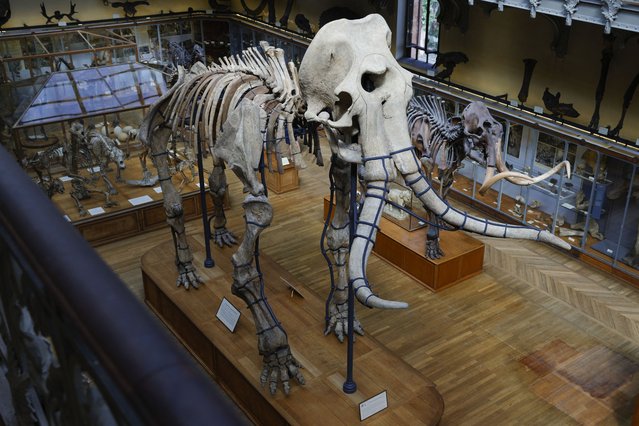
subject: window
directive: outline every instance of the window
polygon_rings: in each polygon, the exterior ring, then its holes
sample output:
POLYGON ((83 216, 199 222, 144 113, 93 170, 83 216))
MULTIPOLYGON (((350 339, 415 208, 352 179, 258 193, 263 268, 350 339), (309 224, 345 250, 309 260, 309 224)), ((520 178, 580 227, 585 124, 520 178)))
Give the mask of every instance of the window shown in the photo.
POLYGON ((439 47, 439 34, 440 26, 438 20, 440 9, 440 5, 438 0, 409 0, 408 5, 407 20, 407 35, 406 46, 411 58, 433 65, 436 60, 439 47))

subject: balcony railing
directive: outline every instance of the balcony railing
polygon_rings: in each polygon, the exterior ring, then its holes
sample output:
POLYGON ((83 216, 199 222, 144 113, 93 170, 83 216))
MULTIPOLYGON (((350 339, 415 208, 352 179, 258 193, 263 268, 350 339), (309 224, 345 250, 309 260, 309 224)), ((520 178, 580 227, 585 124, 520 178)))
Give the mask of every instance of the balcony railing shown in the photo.
POLYGON ((150 315, 73 227, 67 223, 38 187, 33 183, 4 148, 0 147, 0 424, 81 425, 143 424, 156 425, 191 425, 236 424, 241 422, 241 416, 216 387, 150 315))

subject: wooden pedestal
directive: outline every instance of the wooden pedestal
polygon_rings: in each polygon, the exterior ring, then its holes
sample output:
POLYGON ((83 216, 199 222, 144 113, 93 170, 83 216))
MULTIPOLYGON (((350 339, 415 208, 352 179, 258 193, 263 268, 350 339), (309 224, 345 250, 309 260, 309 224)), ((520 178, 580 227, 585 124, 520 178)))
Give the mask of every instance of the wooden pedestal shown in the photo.
MULTIPOLYGON (((162 200, 159 200, 114 212, 86 218, 72 222, 85 239, 93 245, 97 246, 129 237, 141 233, 167 226, 165 211, 162 200)), ((199 192, 194 192, 182 196, 185 220, 191 220, 198 217, 202 212, 199 192)), ((207 203, 210 213, 212 205, 207 194, 207 203)))
MULTIPOLYGON (((240 299, 232 295, 230 289, 232 283, 230 257, 232 250, 214 249, 215 269, 198 268, 206 283, 196 290, 187 291, 175 286, 176 272, 174 265, 172 242, 167 242, 147 252, 141 259, 146 302, 182 342, 192 354, 256 424, 272 425, 290 424, 353 425, 359 423, 359 403, 386 389, 388 397, 388 408, 366 420, 367 424, 391 425, 404 424, 438 424, 443 412, 443 402, 433 383, 393 354, 370 336, 358 337, 355 346, 354 378, 358 387, 357 393, 349 395, 342 393, 346 361, 346 344, 340 344, 334 336, 323 336, 324 302, 296 281, 294 277, 263 254, 260 259, 270 304, 287 331, 293 354, 304 366, 305 386, 292 384, 290 396, 284 396, 280 388, 274 397, 258 383, 263 361, 257 352, 257 342, 253 320, 240 299), (215 316, 223 296, 241 310, 242 315, 234 333, 229 332, 215 316)), ((203 250, 201 245, 192 240, 196 265, 203 265, 203 250)))
MULTIPOLYGON (((461 231, 452 232, 440 231, 440 246, 445 253, 444 257, 436 260, 428 259, 425 255, 426 229, 424 228, 410 232, 390 221, 382 217, 373 252, 404 272, 410 275, 429 289, 437 291, 467 279, 481 272, 483 268, 484 244, 471 236, 461 231)), ((324 198, 324 218, 327 214, 329 199, 324 198)))
POLYGON ((277 162, 275 155, 273 153, 271 163, 275 169, 272 173, 268 171, 268 168, 265 169, 265 179, 268 190, 278 194, 288 192, 299 188, 299 176, 297 168, 292 164, 286 164, 283 168, 284 173, 279 173, 276 166, 277 162))

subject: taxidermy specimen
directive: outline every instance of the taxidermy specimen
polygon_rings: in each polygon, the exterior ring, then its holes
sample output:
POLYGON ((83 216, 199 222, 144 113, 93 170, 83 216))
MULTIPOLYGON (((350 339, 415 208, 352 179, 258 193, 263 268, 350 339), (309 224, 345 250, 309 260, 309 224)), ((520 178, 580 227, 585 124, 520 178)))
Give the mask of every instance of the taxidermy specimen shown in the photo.
MULTIPOLYGON (((234 266, 232 292, 244 300, 254 317, 258 338, 258 349, 263 358, 262 382, 275 392, 280 381, 286 394, 290 391, 290 377, 304 383, 298 363, 291 353, 287 336, 261 292, 261 277, 255 266, 255 244, 259 235, 272 221, 272 208, 255 173, 263 156, 264 142, 268 155, 281 153, 288 139, 293 163, 299 164, 299 149, 293 138, 293 119, 304 112, 307 120, 322 123, 327 127, 334 161, 332 176, 342 188, 349 185, 348 172, 352 163, 360 164, 361 178, 366 190, 349 256, 348 216, 346 212, 348 191, 338 191, 337 208, 329 230, 329 247, 337 261, 339 279, 327 321, 327 332, 333 331, 343 338, 346 321, 345 288, 349 279, 353 284, 357 298, 368 307, 403 308, 405 303, 384 300, 371 292, 365 272, 390 183, 400 172, 406 184, 438 218, 466 230, 490 236, 541 240, 569 249, 569 245, 548 232, 475 218, 448 205, 438 197, 428 182, 412 147, 407 125, 406 108, 412 95, 411 74, 401 68, 390 51, 391 32, 381 15, 373 15, 357 21, 340 20, 329 23, 319 31, 307 50, 298 74, 294 66, 285 64, 283 51, 261 43, 263 54, 254 47, 207 69, 196 64, 188 74, 180 67, 178 82, 152 108, 142 123, 139 138, 150 146, 164 196, 165 211, 176 241, 178 274, 177 285, 196 288, 200 282, 186 238, 181 200, 170 180, 167 145, 171 135, 187 135, 192 144, 202 140, 213 155, 214 163, 208 187, 214 201, 214 240, 219 246, 235 244, 236 237, 227 229, 222 204, 226 188, 225 165, 229 166, 242 182, 248 194, 243 204, 246 221, 244 237, 232 260, 234 266)), ((357 322, 355 331, 362 331, 357 322)))
POLYGON ((127 1, 123 2, 114 2, 110 4, 114 8, 122 8, 125 14, 125 17, 134 17, 137 12, 137 6, 144 5, 149 5, 148 1, 127 1))
POLYGON ((47 13, 46 8, 43 1, 40 5, 41 10, 41 14, 47 19, 46 24, 51 23, 53 19, 60 21, 65 17, 73 21, 79 22, 80 21, 72 16, 78 12, 75 9, 76 4, 75 4, 70 1, 70 9, 69 13, 63 13, 56 9, 53 14, 49 16, 47 13))

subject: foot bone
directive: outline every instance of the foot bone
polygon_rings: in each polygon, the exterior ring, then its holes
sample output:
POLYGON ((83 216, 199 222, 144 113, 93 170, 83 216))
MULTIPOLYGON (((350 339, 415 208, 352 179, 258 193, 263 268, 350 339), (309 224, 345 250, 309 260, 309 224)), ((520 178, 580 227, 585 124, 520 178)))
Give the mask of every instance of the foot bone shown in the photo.
POLYGON ((288 346, 286 346, 269 355, 264 356, 264 366, 260 377, 260 381, 262 386, 269 384, 269 390, 271 394, 275 394, 277 390, 278 382, 282 382, 283 391, 287 396, 290 392, 290 385, 289 381, 292 376, 301 385, 305 385, 305 380, 300 370, 302 366, 292 355, 288 346))

